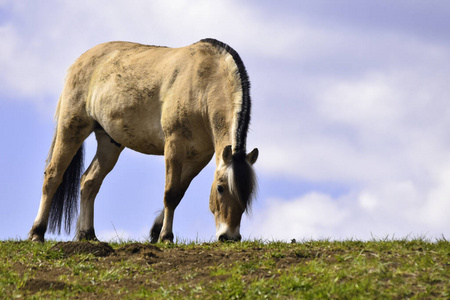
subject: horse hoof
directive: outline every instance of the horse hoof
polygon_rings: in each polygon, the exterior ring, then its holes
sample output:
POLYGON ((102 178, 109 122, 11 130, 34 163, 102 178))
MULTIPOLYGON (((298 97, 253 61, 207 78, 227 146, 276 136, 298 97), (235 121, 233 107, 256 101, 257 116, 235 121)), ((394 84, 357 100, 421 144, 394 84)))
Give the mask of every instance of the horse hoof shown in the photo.
POLYGON ((29 240, 33 242, 44 243, 45 239, 44 241, 44 236, 42 236, 34 234, 35 235, 31 235, 29 238, 29 240))
POLYGON ((75 240, 80 241, 98 241, 97 237, 96 237, 94 229, 90 229, 92 230, 82 231, 78 232, 78 233, 76 236, 75 240))
POLYGON ((45 240, 44 241, 44 237, 46 230, 46 224, 45 226, 39 225, 33 225, 28 235, 28 239, 31 241, 35 242, 39 242, 43 243, 45 240))
POLYGON ((160 242, 167 243, 173 243, 174 237, 173 233, 170 233, 160 237, 160 242))

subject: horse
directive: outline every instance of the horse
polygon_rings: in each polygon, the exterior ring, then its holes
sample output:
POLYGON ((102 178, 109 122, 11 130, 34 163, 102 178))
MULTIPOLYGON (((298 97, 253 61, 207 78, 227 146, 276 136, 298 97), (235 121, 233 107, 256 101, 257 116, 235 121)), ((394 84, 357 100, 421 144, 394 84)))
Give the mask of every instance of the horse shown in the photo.
POLYGON ((249 211, 254 197, 257 183, 253 166, 259 154, 257 147, 247 155, 246 144, 251 112, 250 83, 246 69, 238 53, 228 45, 215 39, 204 39, 185 47, 173 48, 118 41, 100 44, 83 53, 69 69, 55 114, 56 128, 46 164, 41 199, 37 215, 28 236, 30 240, 43 242, 46 231, 60 234, 63 221, 66 233, 70 234, 73 220, 78 213, 78 198, 80 210, 76 226, 75 240, 97 240, 94 227, 94 204, 95 198, 106 175, 112 170, 125 147, 144 154, 164 156, 165 168, 164 208, 156 218, 150 231, 151 242, 173 242, 173 222, 175 210, 193 179, 215 155, 216 168, 210 194, 209 207, 215 218, 216 238, 220 241, 241 241, 240 226, 243 213, 249 211), (83 173, 84 140, 94 131, 97 142, 96 154, 87 170, 83 173))

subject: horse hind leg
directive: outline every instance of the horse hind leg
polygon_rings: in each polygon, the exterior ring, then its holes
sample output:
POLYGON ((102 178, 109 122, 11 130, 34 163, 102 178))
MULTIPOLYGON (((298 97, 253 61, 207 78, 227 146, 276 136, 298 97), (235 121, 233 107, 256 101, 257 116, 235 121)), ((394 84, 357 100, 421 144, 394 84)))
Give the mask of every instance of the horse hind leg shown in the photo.
POLYGON ((50 231, 60 233, 63 216, 65 214, 66 227, 66 231, 70 232, 70 221, 76 211, 76 199, 78 194, 78 190, 75 185, 66 181, 75 179, 81 171, 82 165, 82 146, 84 141, 92 131, 92 124, 86 120, 83 121, 79 118, 75 118, 67 124, 62 123, 58 124, 50 152, 48 164, 45 169, 41 200, 37 216, 29 233, 29 239, 33 241, 44 241, 44 236, 50 221, 50 231))
POLYGON ((83 175, 81 181, 81 190, 80 213, 77 223, 77 231, 75 239, 78 240, 97 240, 94 228, 94 204, 95 198, 105 177, 114 167, 124 147, 114 142, 103 129, 97 129, 95 132, 98 146, 96 154, 89 167, 83 175))

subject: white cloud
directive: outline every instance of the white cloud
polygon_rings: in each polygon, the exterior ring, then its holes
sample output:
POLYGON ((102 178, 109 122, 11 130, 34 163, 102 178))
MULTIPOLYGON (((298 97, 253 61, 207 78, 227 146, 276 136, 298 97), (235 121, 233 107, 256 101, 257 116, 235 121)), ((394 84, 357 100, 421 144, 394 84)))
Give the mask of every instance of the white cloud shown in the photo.
MULTIPOLYGON (((335 46, 332 38, 327 48, 331 54, 321 51, 316 55, 307 55, 322 71, 302 74, 301 67, 307 65, 301 58, 285 65, 293 77, 288 79, 289 85, 284 86, 277 99, 268 98, 263 102, 266 106, 265 117, 255 121, 255 139, 262 152, 257 167, 261 173, 275 178, 281 176, 302 182, 333 182, 341 184, 347 192, 338 196, 320 190, 297 197, 277 200, 271 198, 261 199, 266 206, 255 212, 254 221, 248 223, 250 235, 287 239, 296 238, 347 238, 398 237, 427 235, 431 238, 450 235, 450 222, 447 215, 450 210, 450 162, 448 129, 450 125, 448 101, 450 94, 446 84, 450 74, 444 66, 450 62, 450 51, 445 44, 433 44, 406 36, 399 35, 394 38, 389 32, 379 32, 374 36, 360 38, 358 31, 338 32, 343 41, 335 46), (348 70, 344 64, 335 70, 323 68, 329 60, 335 66, 338 61, 348 62, 348 70), (316 207, 311 199, 318 202, 316 207)), ((263 78, 265 89, 271 89, 270 78, 263 78)), ((261 93, 259 97, 273 97, 261 93)))
POLYGON ((317 89, 306 105, 309 114, 280 106, 279 121, 259 125, 265 129, 259 137, 261 152, 258 168, 265 174, 275 177, 282 175, 299 181, 338 182, 348 189, 347 193, 338 197, 319 191, 313 197, 309 194, 297 198, 280 200, 263 199, 264 203, 274 202, 255 214, 254 223, 250 222, 248 234, 287 240, 294 238, 348 238, 365 239, 391 237, 415 237, 424 235, 430 238, 448 237, 450 225, 448 214, 450 210, 450 162, 448 129, 450 125, 449 111, 446 104, 450 94, 442 82, 447 76, 441 77, 442 71, 437 71, 438 75, 424 75, 417 70, 430 68, 421 64, 404 66, 402 71, 387 70, 383 73, 370 73, 360 78, 328 81, 327 89, 317 89), (413 74, 404 77, 404 72, 413 74), (315 206, 312 199, 318 202, 315 206))
POLYGON ((449 215, 450 209, 450 165, 448 162, 442 169, 433 187, 429 190, 424 198, 426 199, 422 206, 423 209, 419 215, 420 220, 435 230, 440 230, 443 228, 447 230, 447 235, 449 235, 450 221, 449 215))
POLYGON ((437 193, 444 192, 437 196, 434 190, 428 198, 410 182, 393 182, 376 188, 367 188, 357 191, 351 191, 344 195, 337 197, 317 192, 312 192, 298 198, 290 199, 265 199, 265 208, 255 211, 252 220, 244 220, 243 233, 246 237, 286 240, 319 239, 330 238, 336 240, 349 238, 367 240, 374 238, 383 238, 387 237, 404 238, 426 237, 432 239, 450 236, 450 222, 448 218, 450 184, 447 183, 437 189, 437 193))
POLYGON ((277 55, 287 46, 285 38, 289 31, 283 34, 284 28, 273 23, 268 24, 258 16, 257 10, 234 1, 191 1, 180 0, 171 2, 163 1, 112 1, 91 1, 35 2, 23 5, 17 1, 6 5, 6 13, 14 17, 6 18, 0 29, 0 35, 2 42, 0 46, 0 65, 2 69, 0 76, 0 82, 3 94, 11 94, 36 101, 36 96, 50 96, 57 98, 61 90, 66 70, 75 59, 85 51, 96 44, 112 40, 124 40, 152 44, 172 46, 185 46, 206 37, 218 38, 244 52, 249 51, 260 54, 277 55), (261 47, 261 38, 267 33, 276 41, 261 47))
MULTIPOLYGON (((262 171, 269 173, 288 173, 301 178, 344 180, 357 178, 372 180, 385 176, 398 178, 410 174, 411 169, 431 167, 433 158, 442 159, 449 145, 446 128, 449 128, 449 110, 446 104, 450 92, 443 88, 443 82, 450 74, 442 77, 442 71, 436 76, 423 76, 419 71, 423 66, 403 66, 403 70, 396 71, 386 70, 381 73, 369 73, 359 78, 316 79, 306 81, 305 86, 317 88, 298 99, 288 100, 283 99, 277 100, 276 111, 269 107, 270 110, 258 113, 266 115, 254 121, 255 132, 263 150, 261 154, 262 171), (413 73, 408 78, 403 73, 413 73), (296 109, 294 101, 299 102, 296 109)), ((296 91, 302 89, 302 86, 292 88, 292 95, 297 95, 296 91)), ((447 60, 442 60, 443 63, 450 60, 450 55, 447 60)))
POLYGON ((261 237, 270 238, 277 240, 281 239, 286 240, 299 237, 310 238, 324 238, 323 234, 329 233, 347 217, 347 212, 339 208, 337 203, 331 198, 326 195, 316 193, 312 193, 298 199, 290 199, 287 201, 276 199, 270 199, 267 209, 263 212, 254 216, 253 220, 247 221, 243 229, 245 235, 257 238, 261 237))

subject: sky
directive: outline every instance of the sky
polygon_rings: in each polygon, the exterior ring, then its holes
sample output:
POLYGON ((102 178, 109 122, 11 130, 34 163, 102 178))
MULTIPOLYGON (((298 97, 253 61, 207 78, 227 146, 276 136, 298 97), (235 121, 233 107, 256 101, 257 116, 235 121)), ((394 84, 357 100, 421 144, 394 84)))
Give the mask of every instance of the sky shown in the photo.
MULTIPOLYGON (((252 119, 247 143, 248 150, 258 147, 260 154, 255 166, 259 184, 258 194, 251 213, 244 216, 241 226, 242 238, 281 241, 318 239, 353 240, 424 238, 432 240, 450 237, 450 91, 450 1, 235 1, 178 0, 172 1, 121 1, 117 0, 81 1, 24 1, 0 0, 0 182, 0 239, 26 239, 39 207, 45 162, 54 131, 54 113, 68 67, 84 52, 99 43, 116 40, 174 47, 186 46, 207 37, 215 38, 232 46, 240 55, 246 66, 251 81, 252 119)), ((156 213, 163 207, 164 165, 162 157, 145 155, 125 149, 113 171, 106 178, 96 199, 95 210, 95 230, 101 241, 130 240, 146 241, 156 213)), ((215 237, 214 217, 209 210, 209 196, 215 165, 213 161, 195 178, 175 213, 174 233, 178 241, 212 241, 215 237)), ((87 152, 85 166, 89 165, 97 146, 92 135, 86 142, 87 152)), ((70 235, 46 235, 51 239, 72 240, 74 232, 70 235)))

